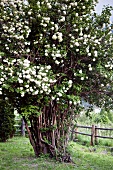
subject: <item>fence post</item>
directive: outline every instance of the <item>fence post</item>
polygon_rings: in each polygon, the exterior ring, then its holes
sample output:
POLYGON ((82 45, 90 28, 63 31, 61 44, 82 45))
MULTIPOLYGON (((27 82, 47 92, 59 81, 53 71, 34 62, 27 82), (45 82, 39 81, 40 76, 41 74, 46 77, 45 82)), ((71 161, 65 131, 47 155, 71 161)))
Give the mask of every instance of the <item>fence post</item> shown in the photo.
POLYGON ((75 129, 75 126, 73 127, 71 133, 72 131, 71 136, 71 140, 74 140, 74 138, 77 138, 77 132, 76 134, 77 130, 77 126, 75 129))
POLYGON ((78 129, 76 126, 75 131, 75 137, 77 140, 77 135, 78 129))
POLYGON ((95 144, 98 144, 98 139, 97 134, 98 136, 98 130, 96 125, 95 127, 95 144))
POLYGON ((91 134, 91 146, 95 145, 94 144, 95 134, 95 125, 92 125, 91 134))
POLYGON ((22 117, 22 121, 21 132, 22 136, 25 136, 25 123, 22 117))

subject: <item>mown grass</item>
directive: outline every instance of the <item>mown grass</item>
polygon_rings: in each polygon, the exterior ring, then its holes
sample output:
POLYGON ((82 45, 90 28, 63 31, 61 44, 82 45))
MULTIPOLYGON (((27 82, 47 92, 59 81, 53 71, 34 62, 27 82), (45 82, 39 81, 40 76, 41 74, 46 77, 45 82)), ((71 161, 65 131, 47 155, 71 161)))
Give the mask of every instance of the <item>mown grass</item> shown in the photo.
POLYGON ((36 158, 33 151, 32 147, 29 142, 28 138, 19 137, 15 137, 15 138, 9 140, 8 142, 4 143, 0 143, 0 170, 49 170, 98 170, 113 170, 113 159, 112 152, 104 147, 102 146, 95 146, 95 148, 81 145, 79 143, 71 142, 70 143, 68 147, 68 151, 69 151, 72 157, 73 161, 73 163, 61 163, 49 158, 46 156, 41 156, 40 158, 36 158))
POLYGON ((86 170, 84 169, 91 170, 113 170, 113 154, 110 149, 112 148, 106 148, 108 147, 98 145, 93 147, 89 146, 84 146, 77 143, 71 142, 68 148, 70 153, 71 153, 72 157, 76 164, 78 168, 77 170, 79 169, 82 170, 86 170), (76 152, 73 152, 74 151, 76 152))

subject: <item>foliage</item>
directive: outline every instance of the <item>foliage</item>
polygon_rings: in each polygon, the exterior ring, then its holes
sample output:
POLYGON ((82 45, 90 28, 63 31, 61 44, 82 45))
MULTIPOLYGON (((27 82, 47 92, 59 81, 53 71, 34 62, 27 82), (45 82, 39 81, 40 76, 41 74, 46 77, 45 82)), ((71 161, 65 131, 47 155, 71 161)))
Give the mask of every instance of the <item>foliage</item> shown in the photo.
POLYGON ((107 125, 112 126, 113 124, 113 111, 111 110, 100 109, 100 111, 101 112, 97 113, 93 110, 94 111, 88 111, 88 113, 87 115, 87 111, 83 110, 85 111, 83 112, 78 116, 77 121, 80 123, 78 124, 90 125, 94 124, 98 125, 101 124, 101 126, 104 125, 102 126, 107 125))
MULTIPOLYGON (((99 98, 106 95, 104 91, 108 90, 108 85, 112 86, 110 81, 112 70, 112 34, 110 33, 111 29, 109 21, 110 11, 109 6, 102 11, 102 15, 98 16, 95 12, 93 14, 92 11, 96 2, 90 1, 92 2, 85 1, 84 4, 80 2, 66 1, 57 2, 51 1, 50 3, 45 1, 40 2, 38 1, 30 1, 25 4, 24 5, 22 0, 12 2, 8 1, 7 2, 1 1, 1 52, 1 64, 0 68, 1 72, 1 94, 3 89, 12 93, 16 93, 17 99, 18 100, 25 97, 36 98, 38 93, 38 102, 40 102, 43 95, 47 100, 47 104, 50 99, 45 96, 50 95, 52 100, 56 99, 58 101, 62 99, 62 98, 66 100, 70 94, 70 103, 77 104, 81 97, 83 97, 90 102, 97 102, 97 101, 92 99, 99 99, 94 95, 98 93, 99 98), (77 97, 73 98, 73 93, 77 97), (61 4, 65 6, 61 8, 61 4)), ((98 101, 98 105, 105 101, 99 100, 98 101)))
POLYGON ((14 116, 14 111, 12 107, 8 102, 7 100, 0 99, 0 143, 1 141, 3 142, 7 142, 5 141, 11 137, 13 137, 15 130, 14 123, 15 125, 14 116))
POLYGON ((81 108, 81 103, 82 99, 88 102, 99 106, 112 107, 112 103, 113 67, 113 43, 112 26, 109 19, 111 14, 112 7, 107 6, 103 10, 101 15, 97 15, 94 10, 97 0, 81 0, 76 2, 73 0, 50 0, 44 0, 40 1, 36 0, 30 0, 23 2, 23 0, 16 0, 12 1, 8 0, 1 0, 0 5, 0 49, 1 53, 0 62, 0 95, 6 95, 14 107, 16 107, 20 114, 24 113, 24 119, 27 127, 27 117, 29 120, 31 125, 31 129, 28 129, 30 140, 33 146, 36 155, 39 156, 40 153, 48 153, 48 152, 55 156, 56 149, 60 150, 59 153, 61 153, 62 147, 64 152, 68 137, 68 131, 71 123, 71 119, 74 118, 73 109, 78 110, 81 108), (48 130, 44 133, 39 130, 44 128, 48 130), (44 140, 45 139, 49 140, 49 143, 44 140), (62 138, 64 142, 60 142, 62 138))

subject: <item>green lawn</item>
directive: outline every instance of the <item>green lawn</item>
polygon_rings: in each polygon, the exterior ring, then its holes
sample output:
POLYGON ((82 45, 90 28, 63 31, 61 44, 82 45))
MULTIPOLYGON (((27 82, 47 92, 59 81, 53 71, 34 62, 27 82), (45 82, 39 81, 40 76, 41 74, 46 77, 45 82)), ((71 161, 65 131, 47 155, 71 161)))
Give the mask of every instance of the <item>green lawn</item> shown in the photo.
POLYGON ((60 163, 54 160, 52 160, 47 157, 43 157, 37 158, 35 157, 31 146, 28 139, 26 138, 20 137, 16 137, 14 138, 9 140, 8 142, 4 143, 0 143, 0 170, 48 170, 96 170, 113 170, 113 157, 111 151, 110 153, 110 149, 100 146, 95 147, 95 148, 83 146, 79 144, 72 142, 70 142, 68 149, 73 159, 74 163, 60 163))

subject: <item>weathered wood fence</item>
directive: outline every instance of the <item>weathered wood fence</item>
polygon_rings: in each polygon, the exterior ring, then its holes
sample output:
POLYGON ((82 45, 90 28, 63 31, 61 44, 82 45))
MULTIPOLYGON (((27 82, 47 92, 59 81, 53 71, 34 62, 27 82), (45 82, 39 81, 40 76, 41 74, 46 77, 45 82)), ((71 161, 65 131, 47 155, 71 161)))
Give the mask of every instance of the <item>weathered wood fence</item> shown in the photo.
POLYGON ((15 120, 16 122, 15 126, 16 130, 15 135, 18 136, 18 135, 25 136, 26 131, 25 127, 25 123, 24 123, 23 119, 17 119, 15 120))
POLYGON ((72 132, 72 139, 74 134, 75 134, 75 138, 79 137, 78 136, 78 134, 89 136, 91 137, 91 143, 90 141, 91 145, 98 144, 98 138, 102 138, 113 139, 113 137, 107 136, 102 136, 98 135, 98 130, 106 130, 113 131, 113 128, 101 128, 94 125, 90 126, 88 126, 76 125, 76 127, 72 132), (91 133, 89 134, 81 132, 78 131, 79 128, 88 129, 92 130, 91 131, 91 133))

